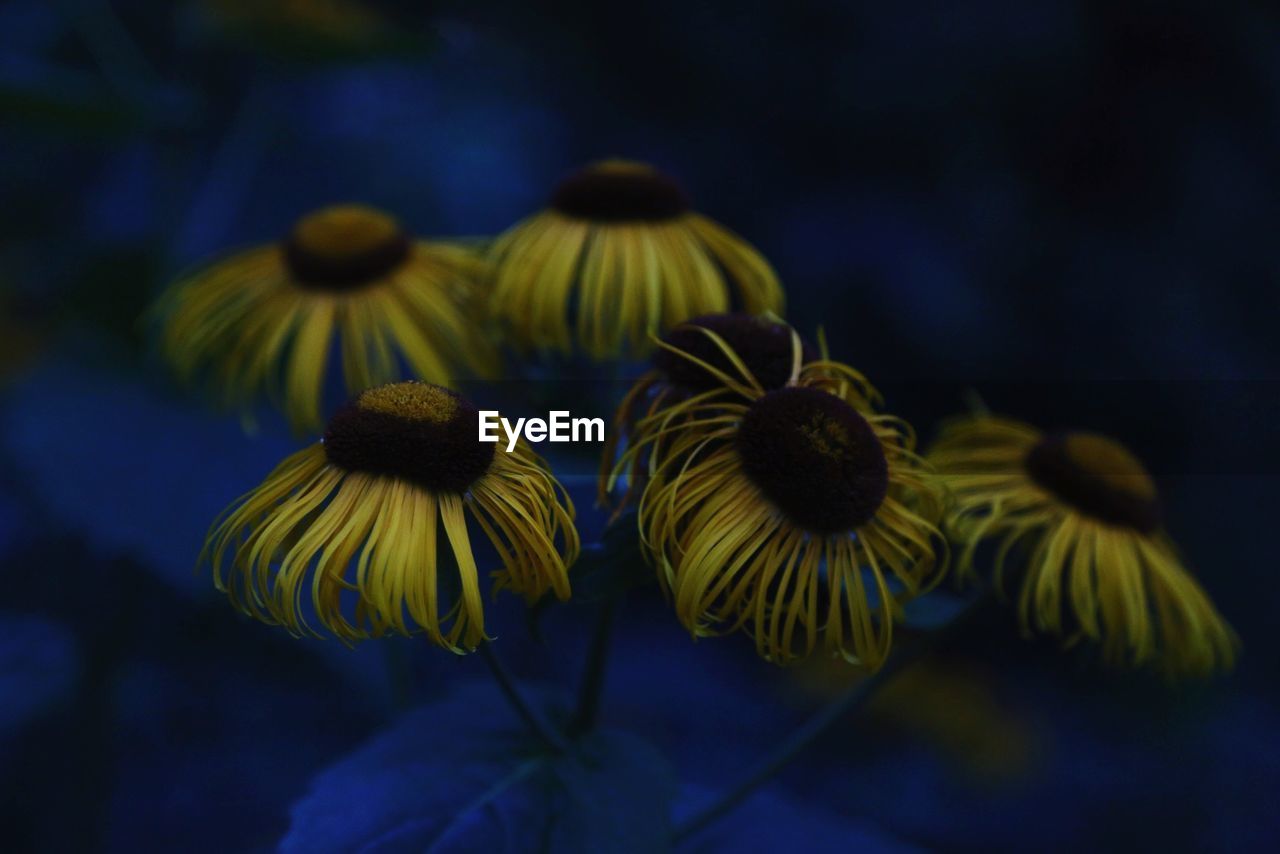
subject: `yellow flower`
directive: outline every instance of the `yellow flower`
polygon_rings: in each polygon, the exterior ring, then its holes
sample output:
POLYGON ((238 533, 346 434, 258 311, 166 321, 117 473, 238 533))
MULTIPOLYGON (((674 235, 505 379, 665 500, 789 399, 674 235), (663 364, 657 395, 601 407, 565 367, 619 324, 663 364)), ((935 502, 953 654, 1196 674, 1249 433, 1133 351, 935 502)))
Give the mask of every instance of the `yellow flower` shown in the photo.
POLYGON ((943 564, 934 548, 942 545, 935 523, 942 511, 940 494, 913 449, 911 429, 896 418, 867 411, 868 388, 859 373, 828 360, 802 367, 798 336, 793 335, 793 367, 783 386, 766 391, 721 337, 703 327, 702 333, 735 365, 736 377, 703 360, 701 369, 717 376, 722 387, 688 397, 639 420, 631 446, 615 466, 615 474, 625 470, 637 455, 648 455, 647 480, 638 508, 642 542, 682 624, 698 637, 742 629, 754 637, 758 653, 767 660, 785 664, 808 655, 820 644, 830 653, 874 670, 883 662, 891 646, 893 615, 899 600, 918 594, 939 577, 943 564))
MULTIPOLYGON (((602 457, 598 494, 599 504, 608 505, 617 479, 613 473, 618 447, 625 437, 632 446, 646 444, 646 436, 637 430, 640 421, 651 427, 667 423, 649 417, 698 395, 699 402, 727 397, 748 400, 736 389, 742 385, 765 392, 791 384, 811 385, 820 379, 845 382, 847 392, 860 410, 870 408, 880 397, 861 374, 849 367, 832 361, 801 338, 791 327, 775 318, 737 313, 703 315, 681 323, 660 338, 651 369, 633 384, 616 411, 602 457)), ((655 439, 644 454, 630 455, 626 489, 617 510, 624 509, 644 475, 644 467, 660 453, 661 439, 655 439)))
POLYGON ((326 207, 301 218, 285 241, 243 251, 202 268, 175 285, 155 307, 162 320, 161 350, 186 382, 205 373, 224 404, 244 406, 263 391, 279 402, 297 431, 318 428, 326 368, 334 335, 340 343, 342 370, 350 394, 403 377, 402 360, 420 378, 444 384, 466 376, 490 376, 496 371, 496 354, 476 321, 475 284, 487 266, 464 248, 410 238, 391 215, 358 204, 326 207))
POLYGON ((496 551, 502 567, 493 573, 493 590, 510 589, 534 601, 550 589, 562 600, 571 593, 567 573, 580 548, 570 500, 542 460, 521 442, 511 454, 479 441, 477 408, 447 388, 408 381, 367 390, 335 414, 329 423, 323 440, 285 459, 260 486, 239 499, 213 524, 202 559, 213 567, 215 583, 241 612, 265 622, 284 625, 294 634, 317 634, 302 611, 305 590, 318 623, 347 643, 391 632, 406 634, 422 629, 433 642, 456 652, 470 651, 486 638, 477 566, 466 521, 471 517, 496 551))
POLYGON ((651 347, 651 336, 693 316, 730 310, 732 286, 742 309, 750 313, 782 312, 784 297, 773 269, 757 251, 722 226, 691 210, 688 198, 673 180, 649 165, 623 160, 606 160, 589 166, 565 179, 555 191, 549 208, 517 224, 497 239, 491 251, 497 271, 492 305, 518 347, 571 351, 573 344, 595 359, 644 354, 651 347))
POLYGON ((1203 674, 1232 665, 1238 640, 1183 564, 1162 528, 1157 488, 1140 462, 1116 441, 1093 433, 1073 432, 1045 435, 1024 423, 983 415, 949 423, 928 455, 954 494, 954 507, 948 516, 948 529, 965 546, 958 565, 962 576, 972 577, 976 546, 990 537, 998 542, 992 581, 1003 590, 1009 554, 1017 546, 1029 553, 1021 574, 1017 605, 1022 630, 1100 642, 1105 659, 1111 664, 1135 666, 1156 660, 1169 673, 1203 674))

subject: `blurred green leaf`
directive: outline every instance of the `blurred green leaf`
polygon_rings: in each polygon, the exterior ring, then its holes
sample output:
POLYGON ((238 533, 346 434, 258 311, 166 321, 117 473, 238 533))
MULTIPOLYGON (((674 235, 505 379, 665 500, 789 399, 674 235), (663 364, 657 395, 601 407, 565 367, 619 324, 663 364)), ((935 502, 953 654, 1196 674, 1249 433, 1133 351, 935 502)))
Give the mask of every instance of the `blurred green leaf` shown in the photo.
POLYGON ((307 64, 324 64, 397 57, 423 56, 436 46, 436 38, 425 22, 407 14, 405 9, 391 5, 345 0, 315 0, 305 3, 263 3, 250 0, 204 0, 200 5, 210 29, 233 45, 286 61, 307 64))
POLYGON ((109 137, 121 136, 134 131, 145 124, 145 113, 141 108, 122 99, 103 93, 69 95, 59 92, 18 86, 11 83, 0 83, 0 114, 8 124, 76 134, 109 137))
MULTIPOLYGON (((568 851, 651 852, 666 848, 670 807, 677 788, 672 768, 656 749, 632 734, 600 730, 575 743, 562 755, 547 754, 523 729, 494 686, 483 682, 460 685, 441 701, 407 714, 397 725, 317 777, 309 793, 293 807, 290 831, 280 845, 281 851, 568 851)), ((555 712, 557 705, 544 691, 539 698, 555 712)))

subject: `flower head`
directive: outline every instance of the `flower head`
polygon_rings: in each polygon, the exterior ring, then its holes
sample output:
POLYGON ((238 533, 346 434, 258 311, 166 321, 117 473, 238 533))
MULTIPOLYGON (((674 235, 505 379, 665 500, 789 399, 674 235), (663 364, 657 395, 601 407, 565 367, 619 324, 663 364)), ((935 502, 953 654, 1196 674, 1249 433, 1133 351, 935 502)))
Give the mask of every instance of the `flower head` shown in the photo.
POLYGON ((599 487, 599 502, 607 505, 616 479, 613 471, 619 442, 626 436, 632 446, 646 446, 646 453, 631 455, 627 490, 619 508, 623 507, 643 476, 644 465, 661 456, 662 437, 648 438, 639 425, 662 430, 694 408, 721 399, 748 401, 756 394, 789 385, 823 385, 838 389, 860 409, 867 409, 880 398, 862 374, 821 354, 792 328, 777 319, 738 313, 702 315, 681 323, 662 336, 652 359, 653 367, 636 381, 617 409, 602 459, 599 487), (661 420, 651 417, 665 410, 669 417, 661 420))
POLYGON ((819 645, 853 663, 876 669, 884 660, 891 642, 893 613, 899 600, 919 593, 938 577, 940 495, 912 449, 914 438, 904 422, 869 411, 866 385, 852 369, 825 361, 805 371, 798 367, 781 387, 765 389, 754 380, 721 376, 726 386, 699 394, 640 419, 632 444, 617 464, 615 474, 625 469, 637 455, 648 455, 647 478, 639 508, 642 541, 681 622, 697 636, 742 629, 754 637, 759 655, 782 664, 807 656, 819 645))
POLYGON ((496 368, 496 353, 475 320, 475 282, 484 275, 485 264, 461 247, 412 239, 389 214, 361 205, 337 205, 301 217, 286 240, 231 255, 196 271, 173 287, 156 306, 162 319, 161 350, 185 381, 205 374, 224 403, 244 405, 264 391, 280 403, 296 430, 310 429, 321 424, 321 399, 332 342, 337 337, 346 387, 352 393, 403 377, 402 360, 420 378, 444 384, 464 375, 490 376, 496 368))
POLYGON ((478 410, 447 388, 409 381, 366 390, 331 418, 323 440, 287 458, 254 490, 242 497, 215 522, 204 551, 218 586, 242 612, 266 622, 282 624, 295 634, 315 633, 303 611, 302 595, 309 589, 312 611, 321 625, 345 641, 422 629, 433 642, 457 652, 470 650, 486 638, 477 564, 471 547, 468 518, 474 521, 497 553, 502 568, 493 573, 495 590, 510 589, 533 601, 551 589, 562 600, 570 595, 567 571, 579 552, 572 505, 541 459, 520 442, 513 453, 495 452, 496 444, 478 441, 478 410))
POLYGON ((739 313, 724 313, 699 316, 679 324, 663 336, 652 360, 659 379, 671 388, 687 394, 726 388, 725 377, 757 385, 766 391, 779 388, 796 378, 806 363, 817 361, 819 357, 813 346, 802 338, 787 324, 775 318, 739 313))
POLYGON ((648 352, 652 336, 696 315, 730 310, 734 290, 740 307, 751 314, 782 310, 783 294, 772 268, 758 252, 723 227, 693 211, 683 190, 670 178, 647 164, 605 159, 566 178, 554 192, 549 208, 516 225, 497 240, 492 250, 497 272, 492 305, 519 347, 570 350, 574 344, 595 359, 648 352))
POLYGON ((975 550, 983 540, 997 541, 993 583, 1003 590, 1012 551, 1020 547, 1026 562, 1019 561, 1018 614, 1024 630, 1098 642, 1108 663, 1133 666, 1155 661, 1169 673, 1204 674, 1233 663, 1236 637, 1184 566, 1163 529, 1156 485, 1139 461, 1118 442, 1097 434, 1077 431, 1046 435, 1023 423, 982 415, 947 424, 929 456, 955 497, 947 528, 964 547, 958 564, 961 575, 972 577, 975 550))

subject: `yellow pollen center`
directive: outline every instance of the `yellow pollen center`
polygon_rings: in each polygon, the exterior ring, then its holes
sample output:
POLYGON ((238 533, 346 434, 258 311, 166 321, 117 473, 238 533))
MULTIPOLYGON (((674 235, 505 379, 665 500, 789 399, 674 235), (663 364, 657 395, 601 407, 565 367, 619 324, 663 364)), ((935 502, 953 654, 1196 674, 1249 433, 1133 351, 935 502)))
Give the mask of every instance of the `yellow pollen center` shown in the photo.
POLYGON ((1154 500, 1157 495, 1156 486, 1140 461, 1124 447, 1113 440, 1101 435, 1092 433, 1071 433, 1064 438, 1064 450, 1069 460, 1081 470, 1095 477, 1110 488, 1133 495, 1144 500, 1154 500))
POLYGON ((398 221, 390 215, 371 207, 357 204, 344 204, 326 207, 304 216, 294 226, 292 241, 302 251, 314 258, 336 260, 359 256, 373 252, 396 241, 403 234, 398 221))
POLYGON ((808 423, 800 426, 799 430, 809 442, 814 451, 826 457, 836 460, 843 458, 847 453, 849 442, 849 436, 843 425, 834 420, 815 414, 808 423))
POLYGON ((418 382, 403 382, 381 386, 364 392, 358 398, 358 407, 363 410, 388 414, 407 420, 430 422, 440 424, 448 423, 457 413, 459 398, 440 386, 418 382))

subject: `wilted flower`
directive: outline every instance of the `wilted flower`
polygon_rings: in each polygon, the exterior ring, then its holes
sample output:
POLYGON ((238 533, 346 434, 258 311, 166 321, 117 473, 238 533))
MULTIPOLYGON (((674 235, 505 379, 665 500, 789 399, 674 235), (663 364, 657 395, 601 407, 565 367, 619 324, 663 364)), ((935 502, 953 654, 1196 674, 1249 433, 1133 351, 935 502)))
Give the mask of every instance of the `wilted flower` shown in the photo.
POLYGON ((1237 643, 1234 634, 1182 563, 1162 527, 1157 487, 1140 462, 1118 442, 1095 433, 1072 432, 1044 435, 1028 425, 1003 418, 980 416, 960 419, 946 426, 928 456, 955 496, 947 527, 965 546, 958 563, 961 574, 972 577, 975 548, 986 539, 998 541, 992 580, 1002 590, 1012 550, 1021 546, 1026 560, 1019 562, 1018 614, 1024 630, 1100 642, 1108 663, 1133 666, 1155 660, 1170 673, 1204 674, 1232 664, 1237 643))
POLYGON ((186 381, 206 372, 224 403, 244 405, 261 392, 269 393, 287 413, 295 429, 310 429, 321 424, 321 397, 332 342, 337 337, 347 389, 352 393, 403 377, 402 359, 418 378, 443 384, 466 375, 491 376, 496 369, 496 352, 476 321, 475 282, 484 276, 485 264, 467 250, 447 244, 412 239, 389 214, 357 204, 327 207, 301 218, 285 241, 239 252, 202 268, 175 285, 156 306, 163 323, 161 351, 186 381))
MULTIPOLYGON (((599 484, 599 501, 607 505, 616 479, 613 472, 618 447, 625 438, 633 445, 645 444, 648 438, 636 428, 641 421, 650 427, 669 427, 669 420, 649 417, 672 408, 672 418, 679 419, 689 403, 701 404, 716 399, 750 400, 738 390, 743 387, 766 392, 791 384, 811 385, 821 380, 832 382, 844 381, 845 391, 861 410, 868 408, 880 397, 861 374, 848 366, 832 361, 801 338, 789 325, 775 318, 736 313, 702 315, 679 324, 662 337, 652 359, 653 367, 633 384, 616 411, 603 453, 599 484)), ((631 455, 622 507, 634 493, 647 465, 660 455, 661 437, 649 444, 644 454, 631 455)))
POLYGON ((692 316, 730 310, 733 290, 744 312, 782 311, 783 294, 773 269, 757 251, 722 226, 693 211, 683 190, 669 177, 646 164, 622 160, 606 160, 591 165, 565 179, 553 194, 549 208, 517 224, 496 241, 491 252, 497 268, 492 306, 519 347, 570 350, 575 345, 596 360, 649 351, 652 336, 692 316))
MULTIPOLYGON (((903 421, 867 411, 868 386, 854 370, 828 361, 806 373, 800 366, 800 344, 793 332, 793 370, 783 387, 766 390, 751 374, 726 375, 704 360, 702 369, 718 375, 723 387, 689 397, 637 422, 637 438, 616 466, 620 472, 636 454, 651 454, 639 511, 642 540, 681 622, 697 636, 743 629, 753 636, 760 656, 782 664, 809 654, 818 644, 849 661, 875 669, 889 653, 896 603, 921 592, 940 575, 938 519, 943 508, 936 487, 913 451, 914 437, 903 421)), ((726 349, 724 339, 703 328, 703 333, 726 349)))
POLYGON ((471 517, 496 550, 502 568, 493 573, 495 590, 510 589, 533 601, 550 589, 562 600, 570 595, 567 572, 579 549, 571 502, 542 460, 521 442, 511 454, 479 441, 477 408, 449 390, 425 383, 405 382, 367 390, 331 418, 323 440, 285 459, 259 487, 239 499, 213 526, 205 550, 218 586, 242 612, 266 622, 282 624, 295 634, 315 633, 303 611, 302 597, 308 588, 315 619, 333 634, 349 642, 390 632, 405 634, 422 629, 432 641, 457 652, 473 649, 485 639, 483 606, 467 521, 471 517))

